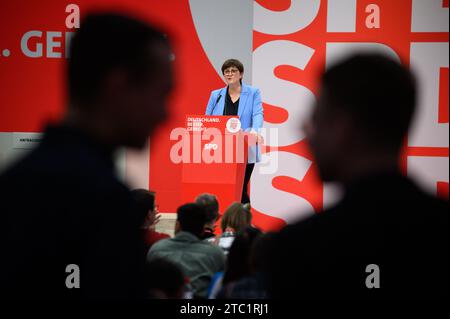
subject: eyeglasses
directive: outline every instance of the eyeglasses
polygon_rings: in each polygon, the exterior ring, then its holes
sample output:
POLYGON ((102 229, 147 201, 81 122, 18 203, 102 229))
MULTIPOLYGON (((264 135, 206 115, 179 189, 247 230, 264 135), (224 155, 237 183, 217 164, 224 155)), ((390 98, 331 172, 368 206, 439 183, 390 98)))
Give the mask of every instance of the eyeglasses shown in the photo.
POLYGON ((224 71, 224 75, 232 74, 233 75, 239 72, 239 70, 237 69, 228 69, 224 71))

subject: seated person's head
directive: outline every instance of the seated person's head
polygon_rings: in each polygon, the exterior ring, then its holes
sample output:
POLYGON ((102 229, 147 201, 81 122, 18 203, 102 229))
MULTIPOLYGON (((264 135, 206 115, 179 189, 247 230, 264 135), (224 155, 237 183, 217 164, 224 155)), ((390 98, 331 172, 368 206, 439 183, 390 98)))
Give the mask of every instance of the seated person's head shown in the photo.
POLYGON ((135 203, 136 210, 139 215, 140 220, 143 220, 142 224, 143 228, 147 228, 152 225, 155 220, 156 215, 155 204, 155 193, 144 189, 136 189, 131 191, 132 196, 135 203))
POLYGON ((82 20, 81 25, 71 40, 68 63, 68 82, 69 110, 66 117, 68 122, 80 124, 86 129, 97 132, 102 142, 107 142, 114 146, 121 145, 135 147, 142 147, 154 130, 166 117, 166 100, 172 88, 171 51, 168 40, 163 32, 135 18, 113 13, 89 14, 82 20))
POLYGON ((251 270, 250 263, 251 250, 254 242, 262 235, 262 231, 257 228, 251 227, 247 227, 237 233, 236 237, 231 245, 227 260, 226 272, 224 276, 224 284, 241 279, 242 277, 250 275, 251 270))
POLYGON ((414 78, 409 70, 393 59, 377 54, 359 54, 350 57, 331 67, 322 75, 320 90, 311 120, 305 124, 305 130, 322 179, 326 181, 344 181, 350 175, 367 168, 380 171, 388 166, 395 166, 398 162, 398 156, 407 133, 416 104, 416 90, 414 78))
POLYGON ((204 207, 194 203, 189 203, 179 207, 177 210, 177 219, 175 229, 175 234, 181 231, 188 232, 198 237, 202 235, 206 219, 206 213, 204 207))
POLYGON ((200 195, 196 198, 195 202, 205 208, 206 216, 206 220, 205 227, 210 227, 208 228, 214 229, 214 225, 216 222, 219 216, 219 205, 216 196, 211 194, 205 193, 200 195))
POLYGON ((251 225, 252 216, 250 210, 250 204, 244 204, 237 202, 235 202, 229 206, 225 212, 222 218, 221 223, 221 228, 223 232, 227 231, 238 232, 242 230, 251 225))
POLYGON ((148 297, 154 299, 179 299, 183 298, 184 278, 182 271, 176 265, 169 261, 164 259, 155 259, 145 265, 145 282, 146 290, 148 293, 148 297))

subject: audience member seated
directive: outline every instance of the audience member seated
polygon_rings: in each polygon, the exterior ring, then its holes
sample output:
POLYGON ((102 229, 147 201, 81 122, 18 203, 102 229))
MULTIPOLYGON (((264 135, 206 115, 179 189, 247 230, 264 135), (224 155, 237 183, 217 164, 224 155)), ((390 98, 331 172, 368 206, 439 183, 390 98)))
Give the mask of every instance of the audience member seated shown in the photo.
POLYGON ((339 182, 344 188, 344 197, 335 206, 298 223, 286 227, 275 239, 270 260, 270 293, 273 298, 300 298, 309 297, 330 298, 402 298, 440 297, 448 296, 449 289, 448 236, 449 203, 423 192, 399 167, 401 154, 416 104, 416 92, 415 79, 408 69, 396 61, 383 55, 366 53, 354 55, 327 69, 322 78, 320 92, 310 121, 305 126, 305 131, 321 177, 326 182, 339 182))
POLYGON ((145 275, 145 285, 148 293, 147 297, 151 299, 183 299, 184 297, 185 279, 183 273, 176 265, 169 261, 164 259, 155 259, 146 264, 145 275))
POLYGON ((137 207, 137 211, 140 216, 144 221, 143 225, 141 226, 142 234, 142 238, 145 244, 145 254, 147 254, 152 245, 158 241, 162 239, 170 238, 169 234, 162 233, 155 231, 155 227, 159 220, 160 216, 155 205, 155 193, 149 191, 145 189, 136 189, 131 192, 137 207))
POLYGON ((247 227, 251 225, 252 216, 250 210, 250 203, 244 204, 237 202, 235 202, 229 206, 225 212, 222 218, 221 223, 222 234, 215 239, 214 243, 223 249, 224 253, 227 255, 230 248, 234 240, 236 233, 243 230, 247 227))
POLYGON ((212 277, 216 272, 223 271, 225 263, 225 256, 221 249, 211 244, 200 239, 202 235, 206 219, 206 213, 204 208, 198 204, 190 203, 177 208, 177 220, 175 228, 176 237, 162 240, 154 244, 147 255, 147 261, 150 262, 156 258, 163 258, 168 260, 179 266, 183 272, 184 276, 188 277, 194 293, 194 297, 199 298, 206 298, 208 286, 212 277))
POLYGON ((205 193, 198 196, 195 201, 197 204, 201 205, 205 208, 206 214, 206 221, 203 234, 200 238, 209 241, 214 240, 215 234, 216 223, 219 217, 219 205, 216 196, 208 193, 205 193))
MULTIPOLYGON (((233 299, 264 299, 269 297, 267 281, 267 274, 270 255, 271 247, 275 233, 267 233, 255 238, 252 244, 249 257, 250 269, 249 274, 243 277, 239 280, 228 284, 226 288, 226 297, 233 299)), ((230 253, 229 259, 231 256, 231 251, 230 253)))
POLYGON ((230 294, 236 282, 245 277, 250 275, 251 271, 250 259, 252 246, 255 241, 263 233, 257 228, 251 227, 247 227, 237 233, 229 252, 227 259, 226 268, 223 278, 221 282, 222 288, 217 296, 217 298, 221 299, 230 297, 230 294))
POLYGON ((15 298, 88 298, 123 299, 143 297, 144 260, 142 256, 143 249, 139 234, 139 227, 143 222, 134 211, 133 200, 128 187, 118 179, 113 154, 121 147, 142 149, 154 131, 167 117, 167 100, 173 84, 171 56, 172 52, 165 34, 144 22, 121 14, 99 12, 86 15, 71 39, 65 79, 67 96, 67 108, 60 122, 48 123, 40 143, 34 150, 14 164, 0 176, 0 210, 2 217, 0 279, 0 297, 15 298), (66 280, 70 274, 81 278, 79 288, 68 289, 66 280), (72 267, 80 272, 65 272, 72 267))

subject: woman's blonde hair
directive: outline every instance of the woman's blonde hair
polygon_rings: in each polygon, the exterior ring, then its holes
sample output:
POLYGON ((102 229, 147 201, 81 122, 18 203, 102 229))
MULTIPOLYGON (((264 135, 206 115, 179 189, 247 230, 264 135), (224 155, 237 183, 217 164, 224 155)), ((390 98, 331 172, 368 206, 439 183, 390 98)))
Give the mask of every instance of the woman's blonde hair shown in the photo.
POLYGON ((252 216, 250 210, 251 209, 250 204, 243 204, 238 202, 234 202, 227 208, 222 218, 221 223, 221 228, 224 233, 227 228, 232 228, 236 232, 240 231, 251 224, 252 216))

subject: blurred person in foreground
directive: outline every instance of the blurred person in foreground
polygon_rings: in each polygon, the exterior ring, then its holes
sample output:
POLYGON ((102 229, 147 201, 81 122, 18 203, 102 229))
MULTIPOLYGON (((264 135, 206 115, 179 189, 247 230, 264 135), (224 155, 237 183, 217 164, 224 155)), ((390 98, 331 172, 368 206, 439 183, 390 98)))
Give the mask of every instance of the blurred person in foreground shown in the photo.
POLYGON ((68 109, 61 123, 47 126, 41 143, 33 152, 13 166, 0 177, 1 211, 3 217, 1 278, 0 287, 2 296, 38 298, 140 298, 145 293, 143 283, 144 263, 139 228, 144 221, 137 215, 130 191, 116 176, 112 153, 120 146, 142 148, 157 126, 166 119, 166 100, 172 88, 170 48, 167 38, 162 32, 137 19, 113 13, 98 13, 87 15, 71 41, 69 59, 67 63, 68 109), (69 264, 78 266, 79 272, 65 270, 69 264), (73 288, 77 280, 69 275, 78 276, 79 284, 73 288))
POLYGON ((416 87, 414 77, 405 67, 385 56, 374 54, 359 54, 350 57, 331 67, 323 74, 320 91, 311 120, 304 127, 322 179, 326 182, 340 182, 344 187, 344 197, 337 205, 308 219, 286 227, 276 236, 270 260, 270 294, 276 298, 295 298, 299 297, 322 298, 401 298, 433 297, 445 295, 449 290, 448 273, 448 201, 441 200, 423 192, 408 178, 403 175, 399 167, 399 157, 416 105, 416 87))

